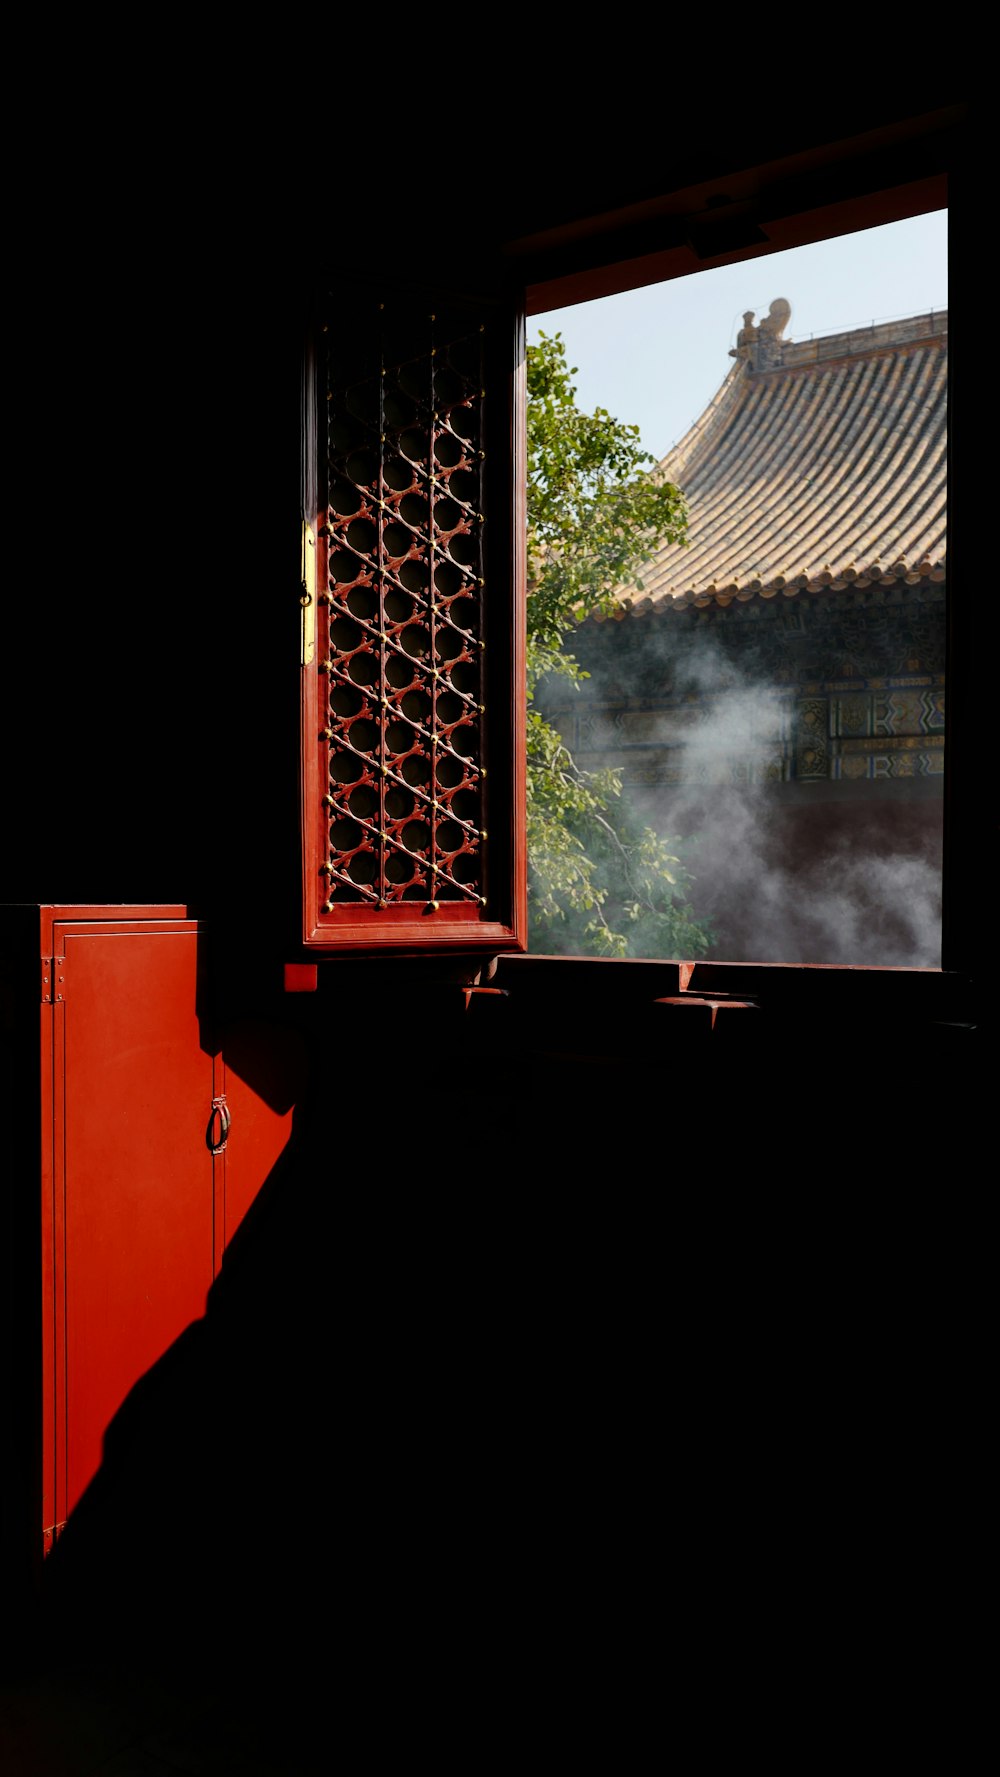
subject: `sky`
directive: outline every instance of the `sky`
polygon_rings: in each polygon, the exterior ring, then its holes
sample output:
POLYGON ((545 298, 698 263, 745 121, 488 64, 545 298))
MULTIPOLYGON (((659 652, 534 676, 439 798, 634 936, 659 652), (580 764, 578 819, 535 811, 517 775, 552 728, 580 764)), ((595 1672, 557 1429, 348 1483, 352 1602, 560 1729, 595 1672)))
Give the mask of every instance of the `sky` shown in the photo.
POLYGON ((947 211, 940 211, 903 221, 532 317, 528 325, 528 344, 538 340, 539 332, 563 334, 569 366, 575 366, 576 404, 586 412, 602 406, 621 422, 639 426, 643 446, 657 461, 666 455, 700 416, 733 365, 729 355, 746 310, 753 309, 758 323, 776 297, 786 297, 792 310, 784 335, 791 342, 948 307, 947 211))

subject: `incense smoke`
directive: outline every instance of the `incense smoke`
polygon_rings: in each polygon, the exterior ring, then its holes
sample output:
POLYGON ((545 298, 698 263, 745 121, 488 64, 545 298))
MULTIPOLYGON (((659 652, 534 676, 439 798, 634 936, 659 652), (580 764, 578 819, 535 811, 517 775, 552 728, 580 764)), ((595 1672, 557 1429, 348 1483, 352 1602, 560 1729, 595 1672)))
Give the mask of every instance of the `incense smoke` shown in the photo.
POLYGON ((780 782, 795 715, 796 692, 755 681, 713 642, 700 640, 663 663, 662 682, 670 687, 671 708, 646 717, 641 750, 624 750, 622 732, 596 716, 588 722, 586 752, 577 755, 580 765, 624 764, 625 790, 648 823, 673 841, 693 879, 688 896, 697 916, 711 918, 717 937, 709 956, 718 960, 939 968, 941 940, 941 803, 938 784, 902 779, 889 784, 780 782), (666 745, 673 783, 653 787, 628 783, 636 764, 666 745))

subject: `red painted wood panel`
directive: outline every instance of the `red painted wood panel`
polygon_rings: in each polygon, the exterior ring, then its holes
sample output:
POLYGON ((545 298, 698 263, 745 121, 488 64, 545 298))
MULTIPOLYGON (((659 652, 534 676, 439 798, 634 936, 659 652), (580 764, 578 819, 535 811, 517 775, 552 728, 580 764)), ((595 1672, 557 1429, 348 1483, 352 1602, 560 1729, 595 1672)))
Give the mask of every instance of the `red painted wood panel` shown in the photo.
POLYGON ((212 1057, 201 1048, 197 1001, 198 929, 193 922, 147 926, 136 924, 55 927, 57 950, 66 956, 62 999, 56 1006, 54 1293, 57 1306, 53 1360, 56 1460, 56 1523, 68 1515, 100 1465, 104 1431, 131 1388, 190 1323, 204 1313, 214 1267, 213 1159, 205 1139, 214 1096, 212 1057))
POLYGON ((42 1312, 40 1514, 43 1549, 47 1552, 102 1463, 105 1434, 130 1393, 205 1309, 226 1249, 291 1136, 294 1113, 305 1087, 306 1046, 296 1029, 258 1019, 228 1020, 203 1003, 201 960, 206 931, 180 907, 74 907, 40 909, 41 1278, 38 1297, 42 1312))

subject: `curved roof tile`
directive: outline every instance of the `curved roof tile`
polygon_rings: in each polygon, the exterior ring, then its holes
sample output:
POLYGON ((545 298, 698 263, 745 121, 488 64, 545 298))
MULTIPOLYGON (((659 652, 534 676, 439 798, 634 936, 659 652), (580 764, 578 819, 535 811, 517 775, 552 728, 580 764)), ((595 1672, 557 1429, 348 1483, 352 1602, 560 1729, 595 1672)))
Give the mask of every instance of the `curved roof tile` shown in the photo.
POLYGON ((783 340, 769 358, 740 355, 702 416, 658 468, 683 490, 689 507, 688 544, 665 546, 644 571, 642 595, 625 602, 641 612, 672 604, 708 604, 880 581, 945 578, 948 315, 943 311, 797 344, 783 340))

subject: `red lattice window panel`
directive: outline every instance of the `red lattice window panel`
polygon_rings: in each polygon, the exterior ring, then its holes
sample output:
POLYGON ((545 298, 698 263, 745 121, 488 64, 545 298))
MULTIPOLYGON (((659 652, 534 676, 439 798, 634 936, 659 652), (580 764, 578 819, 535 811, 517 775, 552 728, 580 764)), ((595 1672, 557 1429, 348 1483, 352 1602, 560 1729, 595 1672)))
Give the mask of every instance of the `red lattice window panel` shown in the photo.
POLYGON ((523 571, 515 490, 523 407, 520 330, 506 311, 373 290, 344 303, 328 291, 313 333, 307 388, 306 464, 307 636, 303 657, 303 828, 306 944, 345 947, 500 949, 523 948, 523 571))

